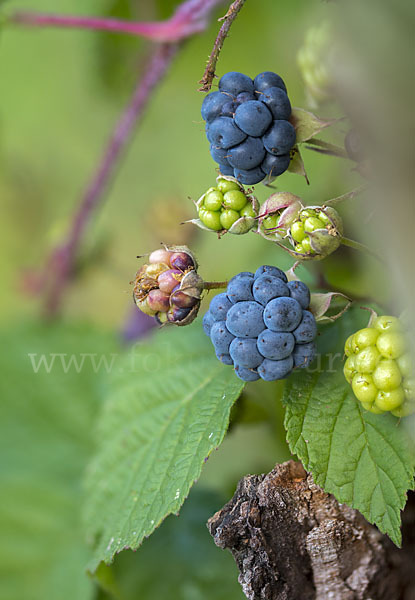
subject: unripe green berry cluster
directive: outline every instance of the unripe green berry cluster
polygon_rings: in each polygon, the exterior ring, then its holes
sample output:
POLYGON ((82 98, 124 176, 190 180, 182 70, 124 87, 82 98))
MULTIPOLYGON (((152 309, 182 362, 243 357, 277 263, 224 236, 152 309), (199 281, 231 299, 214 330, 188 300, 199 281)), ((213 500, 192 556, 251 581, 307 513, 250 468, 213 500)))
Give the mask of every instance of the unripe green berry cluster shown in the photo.
POLYGON ((331 219, 322 210, 310 209, 307 208, 300 212, 300 218, 291 225, 290 230, 290 236, 293 241, 295 251, 304 254, 314 254, 315 252, 311 244, 311 238, 307 234, 312 233, 315 231, 333 227, 331 219))
POLYGON ((349 336, 345 344, 345 353, 347 357, 344 367, 344 373, 347 380, 351 385, 356 398, 361 402, 364 408, 376 414, 380 414, 389 411, 394 415, 400 417, 406 416, 415 412, 415 381, 411 356, 408 351, 406 341, 401 322, 394 316, 379 316, 374 319, 371 325, 349 336))
POLYGON ((229 231, 232 233, 244 233, 250 230, 255 223, 255 219, 258 213, 256 203, 251 196, 247 195, 242 185, 232 178, 218 177, 216 186, 208 189, 197 204, 198 214, 200 221, 204 227, 213 231, 229 231))

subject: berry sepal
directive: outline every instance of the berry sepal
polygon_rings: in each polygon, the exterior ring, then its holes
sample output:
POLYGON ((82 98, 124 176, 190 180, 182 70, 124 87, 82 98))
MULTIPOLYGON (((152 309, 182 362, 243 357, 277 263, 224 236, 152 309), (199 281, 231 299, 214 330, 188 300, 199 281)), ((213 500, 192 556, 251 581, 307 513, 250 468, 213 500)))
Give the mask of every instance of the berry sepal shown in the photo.
MULTIPOLYGON (((332 323, 342 316, 349 308, 352 302, 350 298, 339 292, 329 292, 327 293, 311 293, 310 298, 309 310, 313 315, 317 323, 332 323), (333 307, 337 300, 345 302, 344 306, 340 307, 333 307)), ((300 281, 295 272, 301 261, 297 261, 292 268, 285 272, 288 281, 300 281)))
POLYGON ((336 123, 337 119, 324 120, 311 112, 297 107, 293 107, 290 120, 296 131, 296 143, 298 144, 308 141, 316 136, 324 129, 336 123))
POLYGON ((299 197, 289 192, 278 192, 270 196, 261 207, 261 214, 258 220, 258 227, 256 232, 266 239, 274 241, 281 241, 286 236, 290 226, 298 217, 299 213, 303 206, 299 197))
POLYGON ((219 175, 216 180, 218 186, 209 188, 199 199, 195 204, 198 212, 198 218, 187 221, 207 231, 213 231, 217 233, 219 237, 227 233, 239 235, 247 233, 255 226, 259 212, 259 203, 256 197, 244 188, 244 187, 238 180, 231 176, 219 175))

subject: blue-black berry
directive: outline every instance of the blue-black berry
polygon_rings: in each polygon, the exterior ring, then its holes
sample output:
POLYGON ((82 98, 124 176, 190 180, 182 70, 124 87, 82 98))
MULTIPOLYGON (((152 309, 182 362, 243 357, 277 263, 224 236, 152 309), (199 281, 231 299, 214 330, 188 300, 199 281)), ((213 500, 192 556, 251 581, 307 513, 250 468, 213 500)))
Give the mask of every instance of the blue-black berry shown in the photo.
POLYGON ((291 104, 287 94, 283 89, 276 87, 271 87, 262 92, 259 97, 262 103, 266 105, 275 120, 288 120, 291 115, 291 104))
POLYGON ((287 154, 295 143, 296 135, 295 129, 291 123, 285 120, 274 120, 272 125, 264 135, 262 139, 264 146, 268 152, 274 155, 283 155, 287 154))
POLYGON ((262 162, 266 152, 261 140, 262 139, 249 136, 240 144, 228 150, 227 161, 231 166, 237 169, 249 170, 259 166, 262 162))
POLYGON ((217 357, 225 364, 233 365, 237 376, 244 381, 254 381, 260 378, 266 381, 286 378, 294 369, 307 367, 314 359, 317 330, 315 318, 309 310, 310 294, 306 285, 300 281, 288 282, 285 273, 277 267, 265 265, 258 268, 255 274, 250 272, 242 272, 233 277, 229 282, 225 293, 218 294, 211 302, 210 307, 203 320, 204 330, 211 338, 217 357))
POLYGON ((254 88, 257 95, 267 89, 273 87, 278 87, 282 89, 286 92, 286 87, 284 82, 280 76, 270 71, 266 71, 256 76, 254 80, 254 88))
POLYGON ((234 176, 241 184, 246 185, 253 185, 260 182, 264 179, 264 174, 260 167, 255 167, 255 168, 248 170, 234 168, 234 176))
POLYGON ((209 122, 220 116, 222 109, 223 105, 229 102, 230 99, 229 96, 220 92, 216 91, 209 94, 205 97, 203 101, 201 110, 202 118, 207 122, 209 122))
POLYGON ((208 140, 214 145, 224 149, 227 149, 240 143, 247 137, 245 133, 240 130, 236 125, 233 119, 229 117, 218 117, 209 124, 207 131, 208 140))
POLYGON ((271 112, 263 102, 253 100, 243 103, 236 110, 234 119, 236 124, 242 131, 248 135, 256 137, 261 137, 267 130, 273 120, 271 112))
POLYGON ((243 92, 249 92, 252 94, 254 91, 254 84, 252 80, 247 76, 241 73, 237 72, 229 72, 222 76, 219 82, 219 91, 227 93, 236 96, 243 92))
POLYGON ((289 166, 290 162, 290 157, 289 153, 277 156, 273 155, 269 152, 265 152, 265 157, 261 165, 261 169, 267 177, 273 178, 278 176, 285 172, 289 166))

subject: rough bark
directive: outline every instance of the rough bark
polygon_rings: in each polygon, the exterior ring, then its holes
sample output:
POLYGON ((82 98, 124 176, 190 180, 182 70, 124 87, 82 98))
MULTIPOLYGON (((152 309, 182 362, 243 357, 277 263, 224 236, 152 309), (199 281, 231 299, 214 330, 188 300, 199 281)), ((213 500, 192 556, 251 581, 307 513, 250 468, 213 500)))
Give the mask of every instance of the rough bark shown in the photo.
POLYGON ((404 544, 402 550, 398 549, 358 512, 345 505, 340 505, 333 496, 325 493, 304 470, 300 463, 290 461, 275 467, 268 475, 245 476, 239 483, 234 497, 208 521, 208 528, 217 546, 231 550, 240 571, 239 581, 248 600, 415 600, 415 504, 412 497, 404 514, 404 544))

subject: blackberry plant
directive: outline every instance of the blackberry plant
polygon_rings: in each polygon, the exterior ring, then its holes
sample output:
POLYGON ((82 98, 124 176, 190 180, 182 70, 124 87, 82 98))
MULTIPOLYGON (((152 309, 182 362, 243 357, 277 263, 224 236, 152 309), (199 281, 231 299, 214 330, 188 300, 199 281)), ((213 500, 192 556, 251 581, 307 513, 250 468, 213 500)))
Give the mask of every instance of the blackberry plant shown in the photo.
MULTIPOLYGON (((88 344, 114 349, 114 341, 85 331, 85 325, 56 324, 68 288, 91 260, 83 242, 93 215, 97 213, 117 164, 157 87, 189 37, 205 31, 220 0, 184 0, 167 21, 134 22, 132 2, 129 18, 13 13, 6 3, 4 25, 74 27, 145 37, 154 47, 129 103, 118 122, 63 240, 56 246, 41 273, 30 273, 23 281, 26 302, 29 292, 43 294, 47 325, 19 326, 19 336, 7 334, 2 364, 15 386, 22 380, 25 392, 12 396, 0 436, 12 457, 6 471, 6 530, 12 520, 33 534, 32 508, 12 513, 24 500, 27 481, 42 512, 34 527, 50 552, 62 540, 65 545, 56 557, 38 556, 27 570, 36 574, 43 597, 56 597, 56 574, 67 570, 60 557, 75 557, 94 577, 68 587, 68 598, 88 599, 96 582, 100 582, 99 597, 123 597, 133 569, 118 573, 119 553, 154 543, 152 560, 157 574, 148 589, 146 562, 139 563, 140 586, 132 585, 132 597, 206 596, 206 600, 234 600, 217 575, 195 543, 194 528, 209 516, 189 509, 185 535, 169 536, 182 525, 159 527, 169 514, 178 514, 209 457, 219 448, 230 425, 244 434, 238 446, 238 469, 268 468, 289 451, 302 463, 297 472, 314 477, 313 494, 330 493, 338 502, 360 512, 380 533, 365 523, 367 542, 372 553, 350 574, 334 568, 336 590, 374 596, 371 587, 356 589, 363 569, 374 563, 378 547, 392 548, 379 534, 387 534, 397 547, 401 544, 400 516, 409 490, 414 487, 414 449, 415 375, 410 321, 383 313, 399 313, 410 294, 402 293, 390 282, 409 279, 402 251, 397 265, 390 258, 391 241, 410 220, 407 214, 392 210, 391 199, 398 204, 399 193, 390 193, 387 208, 367 200, 380 197, 372 145, 387 151, 380 164, 393 182, 406 155, 390 145, 399 114, 387 93, 400 98, 404 88, 384 77, 382 84, 387 114, 368 136, 359 113, 361 91, 341 61, 332 81, 326 61, 335 49, 334 30, 323 24, 308 33, 298 59, 305 89, 293 69, 297 36, 282 37, 288 51, 267 53, 268 65, 257 54, 256 77, 245 75, 246 57, 262 43, 261 2, 253 11, 252 35, 240 42, 228 73, 217 61, 231 26, 246 1, 234 0, 224 16, 200 83, 200 105, 178 104, 172 119, 171 91, 159 90, 165 111, 153 120, 147 144, 149 175, 143 173, 143 154, 136 164, 140 176, 127 192, 134 197, 125 220, 134 222, 134 235, 125 235, 116 250, 128 258, 131 273, 134 254, 168 241, 146 255, 132 283, 135 333, 127 336, 131 346, 108 353, 112 361, 97 361, 88 344), (202 582, 181 583, 175 560, 200 566, 200 555, 209 575, 209 586, 203 569, 202 582), (79 525, 79 541, 72 547, 75 529, 63 530, 49 516, 60 503, 68 513, 66 523, 79 525), (156 199, 154 177, 166 178, 168 160, 177 190, 156 199), (23 468, 21 436, 26 439, 35 427, 39 447, 23 468), (325 118, 294 105, 302 98, 324 107, 325 118), (77 511, 84 477, 83 520, 67 509, 69 495, 77 511), (377 212, 388 215, 386 235, 375 228, 377 212), (206 148, 193 144, 185 161, 182 150, 190 148, 190 127, 206 148), (245 464, 255 444, 264 463, 245 464), (192 208, 185 196, 205 189, 192 208), (227 281, 205 281, 199 272, 220 276, 227 281), (83 343, 80 363, 72 350, 78 340, 83 343), (53 368, 60 358, 64 375, 58 381, 53 368), (367 324, 362 305, 376 311, 367 324), (168 226, 183 219, 198 227, 168 226), (346 179, 350 190, 333 198, 346 179), (87 376, 82 371, 88 356, 92 360, 87 376), (57 465, 65 464, 64 487, 57 465), (54 478, 41 487, 46 471, 54 478), (349 239, 349 230, 363 241, 349 239), (248 425, 257 423, 259 436, 248 425), (76 458, 70 465, 68 448, 76 458), (14 366, 25 357, 24 368, 14 366), (49 363, 44 350, 52 349, 49 363)), ((238 486, 247 497, 238 507, 244 536, 239 558, 249 546, 245 532, 259 534, 266 504, 251 504, 251 490, 238 486)), ((310 553, 312 569, 325 562, 327 545, 313 546, 314 532, 325 533, 321 522, 300 546, 310 553)), ((257 596, 270 597, 275 582, 285 584, 285 570, 267 566, 272 585, 260 578, 257 596)), ((208 474, 215 484, 226 476, 227 448, 208 474)), ((256 571, 249 559, 238 561, 246 571, 240 579, 249 586, 256 571)), ((309 569, 300 552, 315 594, 323 579, 309 569)), ((274 554, 279 559, 292 542, 291 529, 274 554)), ((100 288, 99 307, 118 314, 100 288)), ((278 27, 264 28, 278 47, 278 27)), ((383 77, 392 48, 390 43, 381 71, 383 77)), ((24 598, 31 586, 24 584, 16 598, 24 598)), ((220 503, 215 496, 208 503, 212 513, 220 503)), ((226 493, 237 480, 218 484, 226 493)), ((197 505, 197 491, 186 507, 197 505)), ((109 10, 125 10, 118 1, 109 10)), ((390 555, 380 567, 395 563, 390 555)), ((2 562, 8 565, 8 546, 2 562)))

